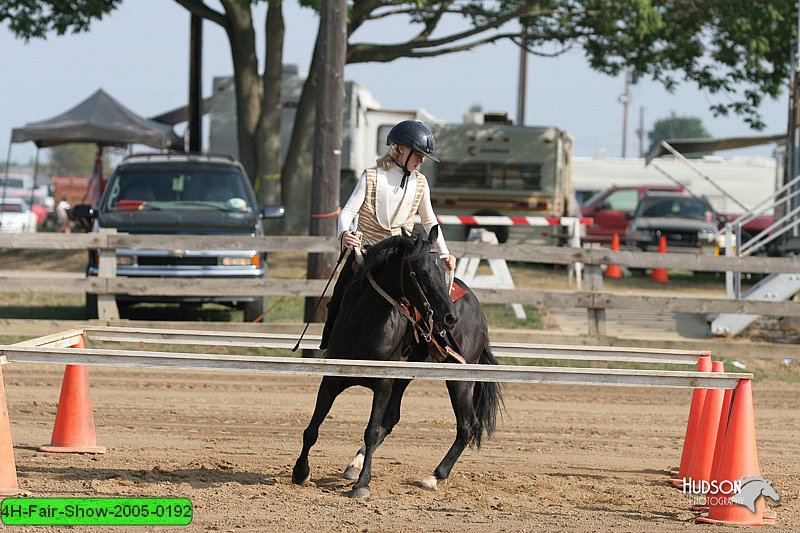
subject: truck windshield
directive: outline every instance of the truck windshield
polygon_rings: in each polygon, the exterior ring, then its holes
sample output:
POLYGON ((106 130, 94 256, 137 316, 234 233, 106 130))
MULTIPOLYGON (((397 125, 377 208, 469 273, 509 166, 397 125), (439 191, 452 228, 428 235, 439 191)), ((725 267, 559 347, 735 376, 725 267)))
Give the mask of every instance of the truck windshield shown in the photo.
POLYGON ((244 176, 234 169, 206 165, 201 166, 181 165, 150 166, 138 168, 134 165, 120 170, 113 176, 104 204, 104 210, 109 211, 132 210, 208 210, 240 212, 253 212, 255 209, 243 183, 244 176))
POLYGON ((711 211, 710 207, 700 200, 690 197, 683 198, 645 198, 640 205, 638 217, 663 217, 682 218, 696 220, 710 220, 711 216, 711 211))

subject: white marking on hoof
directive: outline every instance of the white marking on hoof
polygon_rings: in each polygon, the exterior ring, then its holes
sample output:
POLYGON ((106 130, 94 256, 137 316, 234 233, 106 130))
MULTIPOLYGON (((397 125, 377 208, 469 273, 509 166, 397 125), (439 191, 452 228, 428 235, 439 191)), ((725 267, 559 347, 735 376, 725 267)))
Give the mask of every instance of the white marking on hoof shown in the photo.
POLYGON ((364 455, 360 453, 355 456, 355 457, 347 466, 345 470, 342 475, 343 478, 350 480, 357 480, 363 467, 364 455))
POLYGON ((360 500, 367 499, 370 495, 370 491, 368 487, 363 487, 361 488, 352 490, 347 494, 349 498, 360 500))
POLYGON ((417 482, 417 486, 424 489, 428 490, 433 491, 437 490, 437 486, 438 480, 434 475, 431 475, 426 478, 417 482))

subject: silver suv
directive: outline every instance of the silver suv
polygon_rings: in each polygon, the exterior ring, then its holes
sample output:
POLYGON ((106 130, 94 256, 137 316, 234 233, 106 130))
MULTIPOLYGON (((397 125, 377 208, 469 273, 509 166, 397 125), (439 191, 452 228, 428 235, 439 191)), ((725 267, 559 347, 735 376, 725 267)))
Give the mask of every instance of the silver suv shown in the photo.
MULTIPOLYGON (((104 228, 116 228, 120 233, 143 234, 224 235, 263 235, 262 219, 283 216, 283 207, 269 206, 259 209, 251 186, 241 163, 229 158, 214 156, 178 154, 130 155, 118 165, 108 180, 97 209, 87 205, 76 206, 73 210, 75 216, 92 220, 94 232, 104 228)), ((266 255, 255 250, 189 250, 118 249, 117 254, 117 275, 133 277, 186 278, 263 278, 267 274, 266 255)), ((140 296, 118 295, 116 300, 122 305, 139 302, 172 302, 194 304, 213 302, 231 305, 243 309, 245 322, 255 321, 265 310, 265 298, 260 296, 140 296)), ((87 293, 86 308, 88 318, 97 317, 97 295, 87 293)), ((91 251, 87 271, 90 276, 98 274, 97 253, 91 251)))

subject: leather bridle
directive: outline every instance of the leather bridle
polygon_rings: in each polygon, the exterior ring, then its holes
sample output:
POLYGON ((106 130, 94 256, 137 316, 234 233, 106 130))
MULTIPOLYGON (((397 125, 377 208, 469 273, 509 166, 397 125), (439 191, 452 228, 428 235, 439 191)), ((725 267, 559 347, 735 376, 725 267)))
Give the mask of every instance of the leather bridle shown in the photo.
MULTIPOLYGON (((427 343, 431 342, 434 332, 434 313, 429 301, 418 281, 416 272, 412 269, 408 258, 404 257, 401 266, 401 287, 402 297, 400 302, 395 299, 384 290, 380 286, 370 272, 366 274, 372 288, 395 308, 403 317, 407 319, 427 343), (406 296, 406 282, 405 273, 406 269, 419 302, 420 300, 424 309, 420 310, 413 303, 411 299, 406 296), (408 309, 413 309, 418 317, 414 319, 408 309), (402 305, 406 301, 409 305, 402 305)), ((438 334, 444 336, 445 330, 438 334)))

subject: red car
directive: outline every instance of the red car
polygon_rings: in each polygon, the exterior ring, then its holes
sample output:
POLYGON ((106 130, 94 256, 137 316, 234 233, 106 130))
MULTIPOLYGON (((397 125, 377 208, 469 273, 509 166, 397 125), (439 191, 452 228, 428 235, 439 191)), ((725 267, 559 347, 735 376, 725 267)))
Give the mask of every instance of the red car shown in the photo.
POLYGON ((677 185, 641 185, 637 186, 612 186, 593 195, 581 209, 583 217, 593 217, 593 223, 586 228, 585 240, 591 242, 610 243, 615 232, 624 241, 625 231, 630 221, 630 216, 636 209, 641 198, 650 191, 668 191, 683 192, 684 188, 677 185))

